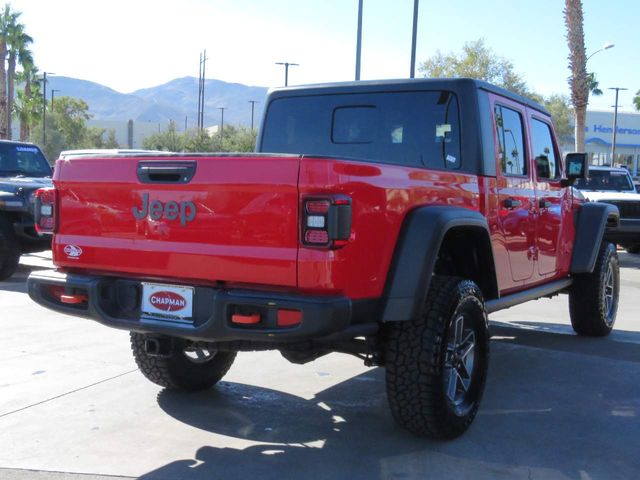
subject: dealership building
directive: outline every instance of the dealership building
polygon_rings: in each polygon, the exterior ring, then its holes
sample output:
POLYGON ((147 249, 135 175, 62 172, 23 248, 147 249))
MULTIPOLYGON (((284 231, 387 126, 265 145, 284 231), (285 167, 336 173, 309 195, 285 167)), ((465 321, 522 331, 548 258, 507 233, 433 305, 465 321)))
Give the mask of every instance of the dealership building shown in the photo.
POLYGON ((610 111, 588 111, 586 118, 585 147, 593 165, 608 165, 623 166, 627 168, 635 178, 640 177, 640 113, 618 112, 616 142, 615 157, 612 161, 612 148, 614 113, 610 111))

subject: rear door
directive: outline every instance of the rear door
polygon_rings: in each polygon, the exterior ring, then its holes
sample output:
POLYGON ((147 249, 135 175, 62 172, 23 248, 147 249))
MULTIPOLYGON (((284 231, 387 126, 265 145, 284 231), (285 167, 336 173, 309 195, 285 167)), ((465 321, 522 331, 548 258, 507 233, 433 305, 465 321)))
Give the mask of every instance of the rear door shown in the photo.
POLYGON ((490 95, 496 136, 497 178, 499 205, 499 222, 505 246, 508 253, 511 272, 511 282, 506 282, 505 289, 523 286, 533 278, 536 257, 535 246, 535 214, 536 194, 531 174, 530 157, 526 135, 526 109, 520 105, 502 97, 490 95))

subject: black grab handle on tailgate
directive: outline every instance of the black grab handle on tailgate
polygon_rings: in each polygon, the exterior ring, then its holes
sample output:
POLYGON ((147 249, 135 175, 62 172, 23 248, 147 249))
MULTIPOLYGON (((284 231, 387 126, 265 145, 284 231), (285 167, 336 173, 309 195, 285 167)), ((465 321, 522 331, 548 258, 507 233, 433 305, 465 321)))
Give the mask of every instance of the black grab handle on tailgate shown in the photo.
POLYGON ((189 183, 195 174, 196 168, 196 162, 174 162, 170 163, 164 162, 140 162, 137 167, 137 175, 139 180, 144 183, 179 184, 184 184, 189 183))

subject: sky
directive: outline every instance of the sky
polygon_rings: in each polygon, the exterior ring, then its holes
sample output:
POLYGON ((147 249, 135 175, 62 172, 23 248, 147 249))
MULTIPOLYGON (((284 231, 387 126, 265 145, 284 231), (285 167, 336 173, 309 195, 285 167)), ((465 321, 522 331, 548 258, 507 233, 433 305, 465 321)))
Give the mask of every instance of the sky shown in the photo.
MULTIPOLYGON (((159 85, 179 77, 198 76, 199 53, 206 49, 208 59, 205 77, 256 86, 276 87, 284 84, 284 69, 274 62, 291 62, 301 64, 289 70, 289 85, 353 80, 355 75, 355 56, 358 0, 108 0, 10 0, 13 9, 22 12, 21 20, 34 40, 33 49, 36 63, 40 70, 96 82, 123 93, 159 85)), ((568 93, 567 79, 569 75, 562 0, 420 0, 417 57, 418 64, 437 52, 459 52, 464 43, 482 38, 496 54, 511 60, 530 88, 541 94, 568 93)), ((640 88, 640 51, 637 30, 640 19, 640 0, 583 0, 587 56, 611 42, 615 47, 595 54, 588 62, 588 70, 595 72, 605 95, 590 98, 590 109, 611 111, 615 95, 609 87, 624 87, 630 90, 620 92, 619 107, 621 111, 634 111, 632 97, 640 88)), ((361 80, 409 77, 413 0, 364 0, 361 80)))

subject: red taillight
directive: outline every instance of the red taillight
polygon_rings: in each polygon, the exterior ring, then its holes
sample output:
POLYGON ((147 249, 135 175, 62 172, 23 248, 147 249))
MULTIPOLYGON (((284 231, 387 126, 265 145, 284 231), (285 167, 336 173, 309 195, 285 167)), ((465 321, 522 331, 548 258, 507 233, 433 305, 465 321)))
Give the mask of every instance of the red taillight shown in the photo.
POLYGON ((324 215, 328 213, 330 206, 330 202, 327 200, 308 200, 305 204, 305 209, 308 214, 319 214, 324 215))
POLYGON ((328 232, 324 230, 307 230, 305 233, 305 242, 309 244, 322 245, 328 244, 329 240, 328 232))
POLYGON ((56 191, 52 188, 41 188, 35 192, 35 210, 34 214, 36 231, 40 234, 51 234, 55 232, 56 226, 56 207, 55 203, 56 197, 56 191))
POLYGON ((302 243, 307 246, 321 247, 335 249, 340 248, 346 245, 351 235, 351 199, 343 195, 336 195, 323 198, 303 198, 302 219, 302 243))

